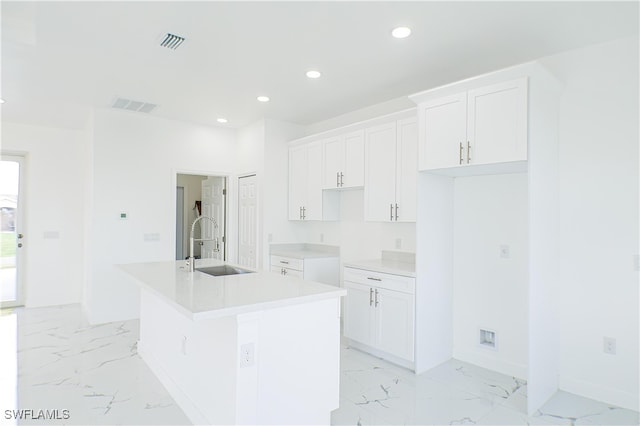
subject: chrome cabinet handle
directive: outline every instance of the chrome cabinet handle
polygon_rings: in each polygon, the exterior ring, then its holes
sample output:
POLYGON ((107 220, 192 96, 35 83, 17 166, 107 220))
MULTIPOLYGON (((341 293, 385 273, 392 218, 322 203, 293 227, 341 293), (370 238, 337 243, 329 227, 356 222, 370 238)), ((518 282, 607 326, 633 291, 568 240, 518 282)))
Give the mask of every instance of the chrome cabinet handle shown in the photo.
POLYGON ((373 288, 370 288, 370 292, 369 299, 370 297, 369 303, 370 301, 370 306, 374 305, 373 304, 373 288))
POLYGON ((381 281, 383 281, 379 278, 371 277, 367 277, 368 280, 381 281))
POLYGON ((286 261, 281 260, 280 263, 285 264, 290 264, 288 263, 290 262, 286 261))
POLYGON ((302 219, 302 208, 300 205, 299 210, 299 219, 302 219))
POLYGON ((306 207, 303 206, 302 209, 302 219, 305 220, 306 218, 306 207))
POLYGON ((378 289, 375 289, 375 305, 373 306, 377 307, 379 303, 378 296, 378 289))
POLYGON ((397 202, 395 205, 395 219, 397 222, 398 218, 398 207, 399 209, 397 202))
POLYGON ((343 176, 344 176, 342 172, 340 172, 340 187, 343 187, 344 185, 343 180, 343 176))
POLYGON ((467 164, 469 164, 471 159, 470 154, 470 143, 471 142, 467 141, 467 164))
POLYGON ((339 187, 340 185, 340 173, 338 172, 336 172, 336 187, 339 187))
POLYGON ((393 204, 390 204, 390 221, 393 221, 393 204))
POLYGON ((459 144, 459 164, 461 165, 463 162, 462 156, 463 150, 463 145, 461 141, 459 144))

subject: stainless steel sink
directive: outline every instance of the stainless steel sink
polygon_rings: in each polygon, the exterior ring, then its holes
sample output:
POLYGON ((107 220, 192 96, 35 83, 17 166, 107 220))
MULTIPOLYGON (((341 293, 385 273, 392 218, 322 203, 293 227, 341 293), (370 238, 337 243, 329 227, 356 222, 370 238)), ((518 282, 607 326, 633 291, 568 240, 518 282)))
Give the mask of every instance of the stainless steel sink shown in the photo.
POLYGON ((240 274, 250 273, 254 271, 244 269, 228 265, 219 265, 221 266, 206 267, 200 268, 196 268, 196 272, 197 271, 214 276, 222 276, 240 274))

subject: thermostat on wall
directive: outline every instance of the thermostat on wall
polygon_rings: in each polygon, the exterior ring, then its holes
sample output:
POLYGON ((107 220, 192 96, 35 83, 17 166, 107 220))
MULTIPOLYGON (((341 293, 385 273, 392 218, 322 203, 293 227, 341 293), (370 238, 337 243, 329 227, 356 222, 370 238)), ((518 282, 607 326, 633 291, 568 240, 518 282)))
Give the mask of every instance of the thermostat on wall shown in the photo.
POLYGON ((125 220, 129 217, 128 216, 127 212, 121 212, 119 215, 119 219, 124 220, 125 220))

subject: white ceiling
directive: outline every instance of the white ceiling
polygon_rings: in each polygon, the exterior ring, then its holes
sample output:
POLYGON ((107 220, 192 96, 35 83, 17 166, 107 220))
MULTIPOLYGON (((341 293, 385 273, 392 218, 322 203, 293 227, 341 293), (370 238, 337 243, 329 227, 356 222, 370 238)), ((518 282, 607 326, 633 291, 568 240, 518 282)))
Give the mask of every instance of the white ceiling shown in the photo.
POLYGON ((227 127, 241 127, 264 117, 303 124, 318 122, 360 108, 475 75, 577 47, 638 34, 638 2, 202 2, 2 2, 1 96, 7 101, 2 107, 2 120, 82 128, 92 107, 107 108, 118 97, 159 104, 151 115, 217 126, 216 117, 227 117, 227 127), (167 31, 187 38, 181 47, 174 51, 158 46, 167 31), (390 36, 390 30, 398 25, 411 26, 414 34, 401 41, 390 36), (324 74, 319 80, 309 80, 304 73, 313 67, 324 74), (272 99, 264 105, 255 100, 263 93, 272 99))

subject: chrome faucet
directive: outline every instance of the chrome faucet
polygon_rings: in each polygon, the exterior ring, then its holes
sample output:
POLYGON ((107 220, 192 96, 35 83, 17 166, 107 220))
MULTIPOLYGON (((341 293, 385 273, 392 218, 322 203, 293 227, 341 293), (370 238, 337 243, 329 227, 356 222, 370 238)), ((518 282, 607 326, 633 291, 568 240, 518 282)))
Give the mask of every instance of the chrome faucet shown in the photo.
POLYGON ((195 227, 196 223, 202 219, 207 219, 211 221, 214 225, 214 229, 218 229, 218 225, 216 221, 212 217, 206 216, 200 216, 194 220, 191 227, 190 236, 190 250, 186 265, 188 266, 190 272, 194 272, 195 268, 194 247, 194 241, 216 241, 216 251, 219 251, 218 245, 218 241, 217 237, 212 239, 205 239, 201 238, 199 239, 195 239, 194 236, 195 227))

